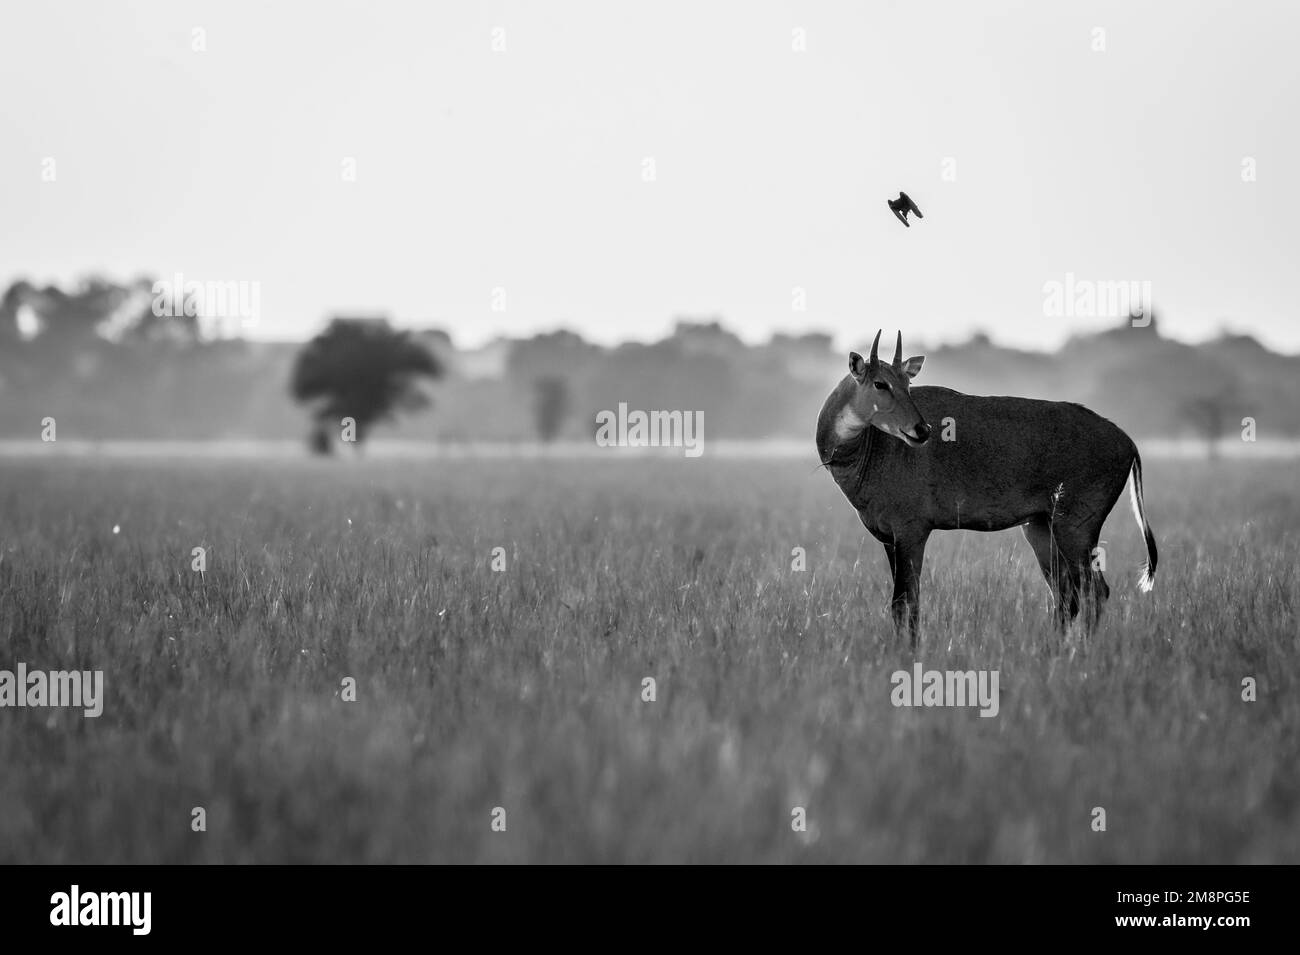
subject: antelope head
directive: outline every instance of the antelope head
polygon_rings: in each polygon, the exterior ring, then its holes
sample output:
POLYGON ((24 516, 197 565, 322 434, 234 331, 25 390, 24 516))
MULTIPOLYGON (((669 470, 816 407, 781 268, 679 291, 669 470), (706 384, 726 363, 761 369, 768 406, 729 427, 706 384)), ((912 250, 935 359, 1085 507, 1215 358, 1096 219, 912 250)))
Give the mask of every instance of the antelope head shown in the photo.
POLYGON ((910 380, 920 372, 925 356, 902 359, 901 330, 898 335, 893 362, 888 364, 878 361, 878 349, 880 334, 878 330, 868 360, 855 352, 849 354, 849 371, 857 386, 854 394, 845 411, 860 419, 862 425, 874 427, 902 440, 910 446, 916 447, 925 444, 932 430, 919 412, 910 394, 910 380))

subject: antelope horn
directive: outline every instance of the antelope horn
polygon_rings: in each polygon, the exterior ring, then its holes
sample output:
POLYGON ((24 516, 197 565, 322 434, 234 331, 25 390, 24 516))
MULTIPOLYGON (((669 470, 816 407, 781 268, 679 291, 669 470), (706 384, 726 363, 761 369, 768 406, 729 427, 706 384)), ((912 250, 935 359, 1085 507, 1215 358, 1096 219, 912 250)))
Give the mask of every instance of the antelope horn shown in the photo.
POLYGON ((878 347, 881 331, 878 330, 877 334, 873 343, 870 356, 870 365, 874 368, 878 363, 878 347))
POLYGON ((895 354, 893 360, 893 367, 896 369, 901 369, 902 365, 902 354, 901 329, 898 334, 895 354))

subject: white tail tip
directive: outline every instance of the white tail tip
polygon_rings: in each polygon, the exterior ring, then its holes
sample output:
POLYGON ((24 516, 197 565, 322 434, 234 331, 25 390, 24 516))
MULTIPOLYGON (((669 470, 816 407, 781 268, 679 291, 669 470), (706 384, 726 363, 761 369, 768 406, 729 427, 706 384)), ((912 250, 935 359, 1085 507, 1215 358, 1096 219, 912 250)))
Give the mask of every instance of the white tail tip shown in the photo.
POLYGON ((1151 575, 1149 567, 1144 567, 1143 571, 1139 579, 1138 585, 1141 592, 1146 593, 1151 591, 1154 586, 1154 577, 1151 575))

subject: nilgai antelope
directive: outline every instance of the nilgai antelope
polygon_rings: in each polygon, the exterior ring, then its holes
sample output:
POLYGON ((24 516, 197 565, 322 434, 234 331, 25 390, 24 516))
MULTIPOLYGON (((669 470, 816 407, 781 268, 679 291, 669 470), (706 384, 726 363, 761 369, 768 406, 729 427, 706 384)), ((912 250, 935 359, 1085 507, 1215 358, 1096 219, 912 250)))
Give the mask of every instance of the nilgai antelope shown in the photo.
POLYGON ((1011 397, 970 396, 938 386, 909 387, 923 365, 923 356, 902 360, 901 331, 892 364, 878 361, 879 331, 867 361, 855 352, 849 354, 849 373, 828 397, 819 416, 816 439, 820 458, 871 534, 884 545, 894 583, 891 608, 896 628, 917 644, 919 613, 919 583, 927 539, 933 530, 998 531, 1021 525, 1056 601, 1055 619, 1062 631, 1083 611, 1086 630, 1093 630, 1110 591, 1093 557, 1104 521, 1130 478, 1133 510, 1144 535, 1148 559, 1138 585, 1144 592, 1152 588, 1157 560, 1157 545, 1144 513, 1141 460, 1133 441, 1116 425, 1078 404, 1011 397), (942 428, 934 441, 930 421, 942 428))

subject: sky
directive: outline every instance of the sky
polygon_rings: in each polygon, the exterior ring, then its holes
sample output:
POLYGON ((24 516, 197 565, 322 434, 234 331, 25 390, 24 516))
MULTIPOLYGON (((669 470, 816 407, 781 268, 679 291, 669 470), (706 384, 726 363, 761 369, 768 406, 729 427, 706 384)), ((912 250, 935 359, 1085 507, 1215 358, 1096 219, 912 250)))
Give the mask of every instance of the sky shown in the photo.
POLYGON ((1293 293, 1300 242, 1300 73, 1296 61, 1300 5, 1293 2, 667 2, 212 2, 69 1, 5 6, 0 14, 0 211, 0 281, 69 282, 86 273, 258 284, 257 338, 304 339, 334 313, 386 314, 405 327, 445 327, 462 346, 565 327, 604 343, 661 338, 679 317, 718 317, 749 342, 775 332, 828 331, 842 344, 860 344, 882 326, 928 342, 961 340, 982 329, 1000 343, 1051 349, 1071 333, 1115 325, 1115 314, 1055 314, 1045 303, 1050 282, 1147 282, 1165 334, 1195 342, 1227 329, 1300 353, 1300 318, 1293 293), (904 229, 885 203, 905 189, 925 215, 904 229))

